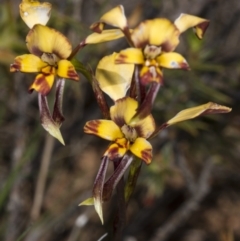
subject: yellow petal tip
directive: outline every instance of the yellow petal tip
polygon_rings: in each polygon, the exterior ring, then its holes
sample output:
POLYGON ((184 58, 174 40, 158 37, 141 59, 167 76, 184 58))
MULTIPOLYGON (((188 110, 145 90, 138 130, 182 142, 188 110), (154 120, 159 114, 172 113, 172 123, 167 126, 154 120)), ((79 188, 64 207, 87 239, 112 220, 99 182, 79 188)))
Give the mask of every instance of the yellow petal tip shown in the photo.
POLYGON ((103 215, 102 208, 102 204, 100 199, 98 199, 94 198, 94 206, 96 211, 99 216, 99 217, 101 221, 103 225, 104 224, 103 215))
POLYGON ((53 136, 55 138, 63 145, 65 145, 65 143, 63 139, 62 135, 58 126, 53 124, 47 125, 45 125, 43 124, 44 129, 49 132, 49 134, 53 136))
POLYGON ((80 203, 78 206, 90 206, 94 205, 94 200, 91 196, 91 198, 89 198, 80 203))

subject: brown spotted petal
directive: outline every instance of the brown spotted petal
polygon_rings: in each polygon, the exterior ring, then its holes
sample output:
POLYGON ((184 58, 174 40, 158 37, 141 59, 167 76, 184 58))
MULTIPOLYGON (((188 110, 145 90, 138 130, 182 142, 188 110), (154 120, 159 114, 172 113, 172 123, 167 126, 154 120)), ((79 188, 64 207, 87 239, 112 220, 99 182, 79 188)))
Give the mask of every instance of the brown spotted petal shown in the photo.
POLYGON ((139 48, 143 48, 147 45, 161 46, 163 51, 168 52, 173 51, 171 50, 175 49, 179 42, 179 36, 180 32, 179 31, 173 23, 167 19, 163 18, 158 18, 151 20, 147 20, 141 23, 138 27, 134 29, 131 35, 131 38, 133 42, 135 47, 139 48))
POLYGON ((39 103, 40 117, 41 123, 44 129, 51 135, 57 139, 64 145, 64 141, 61 134, 59 125, 56 123, 54 121, 50 113, 46 96, 40 94, 38 95, 39 103))
POLYGON ((147 164, 150 164, 152 159, 152 147, 150 143, 144 138, 137 138, 133 144, 131 145, 130 150, 133 154, 139 158, 147 164))
POLYGON ((64 91, 65 79, 61 78, 59 78, 56 83, 56 90, 55 101, 54 106, 53 113, 52 117, 54 122, 60 127, 64 120, 65 119, 62 112, 63 93, 64 91))
POLYGON ((84 132, 88 134, 92 134, 100 137, 107 140, 114 141, 119 138, 122 138, 123 136, 123 132, 122 134, 121 130, 117 124, 110 120, 93 120, 87 122, 84 127, 84 132))
POLYGON ((29 92, 31 93, 34 90, 38 92, 42 95, 48 95, 53 85, 55 77, 53 74, 38 74, 35 79, 33 83, 29 88, 29 92))
POLYGON ((42 68, 46 67, 48 64, 44 62, 37 56, 30 54, 23 54, 25 55, 18 56, 15 58, 14 63, 10 65, 10 72, 14 72, 19 71, 27 73, 34 73, 41 72, 42 68))
POLYGON ((66 60, 60 60, 58 63, 57 75, 62 78, 67 78, 72 80, 79 81, 79 77, 73 65, 70 61, 66 60))
POLYGON ((120 139, 115 140, 115 142, 109 146, 107 150, 104 154, 104 156, 108 156, 111 161, 112 159, 112 161, 117 158, 122 158, 125 154, 129 148, 129 141, 124 138, 120 138, 120 139))
POLYGON ((26 38, 26 40, 27 46, 30 52, 31 53, 40 57, 41 57, 43 53, 50 54, 54 54, 60 59, 67 59, 70 55, 72 51, 72 47, 68 40, 63 34, 52 28, 38 24, 36 24, 29 32, 26 38))

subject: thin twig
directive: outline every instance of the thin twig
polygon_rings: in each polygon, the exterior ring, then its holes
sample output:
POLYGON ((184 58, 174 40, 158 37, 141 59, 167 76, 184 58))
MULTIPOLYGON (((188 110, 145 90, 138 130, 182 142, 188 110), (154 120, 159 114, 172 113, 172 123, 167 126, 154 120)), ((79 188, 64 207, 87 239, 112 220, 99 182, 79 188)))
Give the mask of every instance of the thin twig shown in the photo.
POLYGON ((54 138, 48 134, 46 134, 44 150, 43 149, 43 154, 41 160, 41 165, 39 174, 36 187, 33 204, 31 212, 31 218, 32 220, 36 220, 39 217, 43 199, 46 183, 48 172, 50 162, 52 154, 54 143, 54 138))

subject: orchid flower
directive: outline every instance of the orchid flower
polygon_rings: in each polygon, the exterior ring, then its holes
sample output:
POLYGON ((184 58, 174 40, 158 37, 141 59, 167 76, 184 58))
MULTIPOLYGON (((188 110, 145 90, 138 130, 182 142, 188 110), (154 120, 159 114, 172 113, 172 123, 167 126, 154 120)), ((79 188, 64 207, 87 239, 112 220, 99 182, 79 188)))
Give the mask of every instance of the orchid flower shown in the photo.
POLYGON ((103 222, 102 202, 110 198, 113 190, 132 162, 134 157, 139 159, 148 164, 150 164, 152 159, 152 147, 148 139, 155 137, 160 131, 171 125, 200 116, 208 114, 224 113, 231 112, 230 108, 210 102, 206 104, 195 107, 189 108, 180 112, 168 121, 157 128, 155 122, 151 114, 144 118, 136 120, 134 117, 138 105, 137 101, 129 97, 124 97, 124 98, 117 100, 114 105, 110 108, 110 114, 111 120, 95 120, 89 121, 84 125, 84 133, 95 135, 111 142, 104 154, 102 160, 93 188, 93 197, 86 200, 79 205, 93 205, 101 220, 103 222), (110 161, 119 163, 114 172, 107 181, 105 181, 106 171, 110 161))
POLYGON ((79 81, 79 77, 72 63, 68 59, 72 52, 72 47, 67 38, 61 33, 55 29, 44 26, 48 21, 51 11, 51 4, 46 2, 42 3, 37 1, 23 0, 19 7, 21 16, 23 20, 28 26, 30 30, 26 38, 26 44, 30 54, 21 55, 16 57, 13 64, 10 65, 10 72, 37 73, 33 83, 29 86, 29 92, 38 91, 40 115, 42 125, 50 134, 56 138, 63 144, 65 144, 59 129, 64 119, 62 112, 62 102, 65 79, 71 79, 75 81, 79 81), (51 114, 48 106, 47 97, 54 84, 56 79, 56 94, 53 114, 51 114))

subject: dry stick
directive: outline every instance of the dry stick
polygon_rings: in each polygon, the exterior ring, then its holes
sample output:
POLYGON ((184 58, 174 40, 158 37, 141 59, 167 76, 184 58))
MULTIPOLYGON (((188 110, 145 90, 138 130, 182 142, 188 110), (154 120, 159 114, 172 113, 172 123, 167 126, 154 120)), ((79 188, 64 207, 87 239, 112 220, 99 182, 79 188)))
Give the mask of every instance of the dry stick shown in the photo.
POLYGON ((48 134, 46 134, 45 143, 43 154, 41 160, 41 165, 39 174, 36 187, 33 204, 31 212, 31 218, 32 220, 36 220, 39 216, 42 204, 43 198, 46 182, 47 177, 48 173, 49 166, 52 154, 54 143, 54 138, 48 134))
POLYGON ((193 195, 175 212, 163 226, 158 229, 154 236, 150 241, 162 241, 166 240, 169 236, 171 234, 190 217, 191 214, 197 209, 199 204, 206 195, 209 192, 210 188, 208 184, 208 180, 211 173, 211 171, 213 167, 213 161, 210 159, 208 159, 202 171, 195 191, 193 195))

